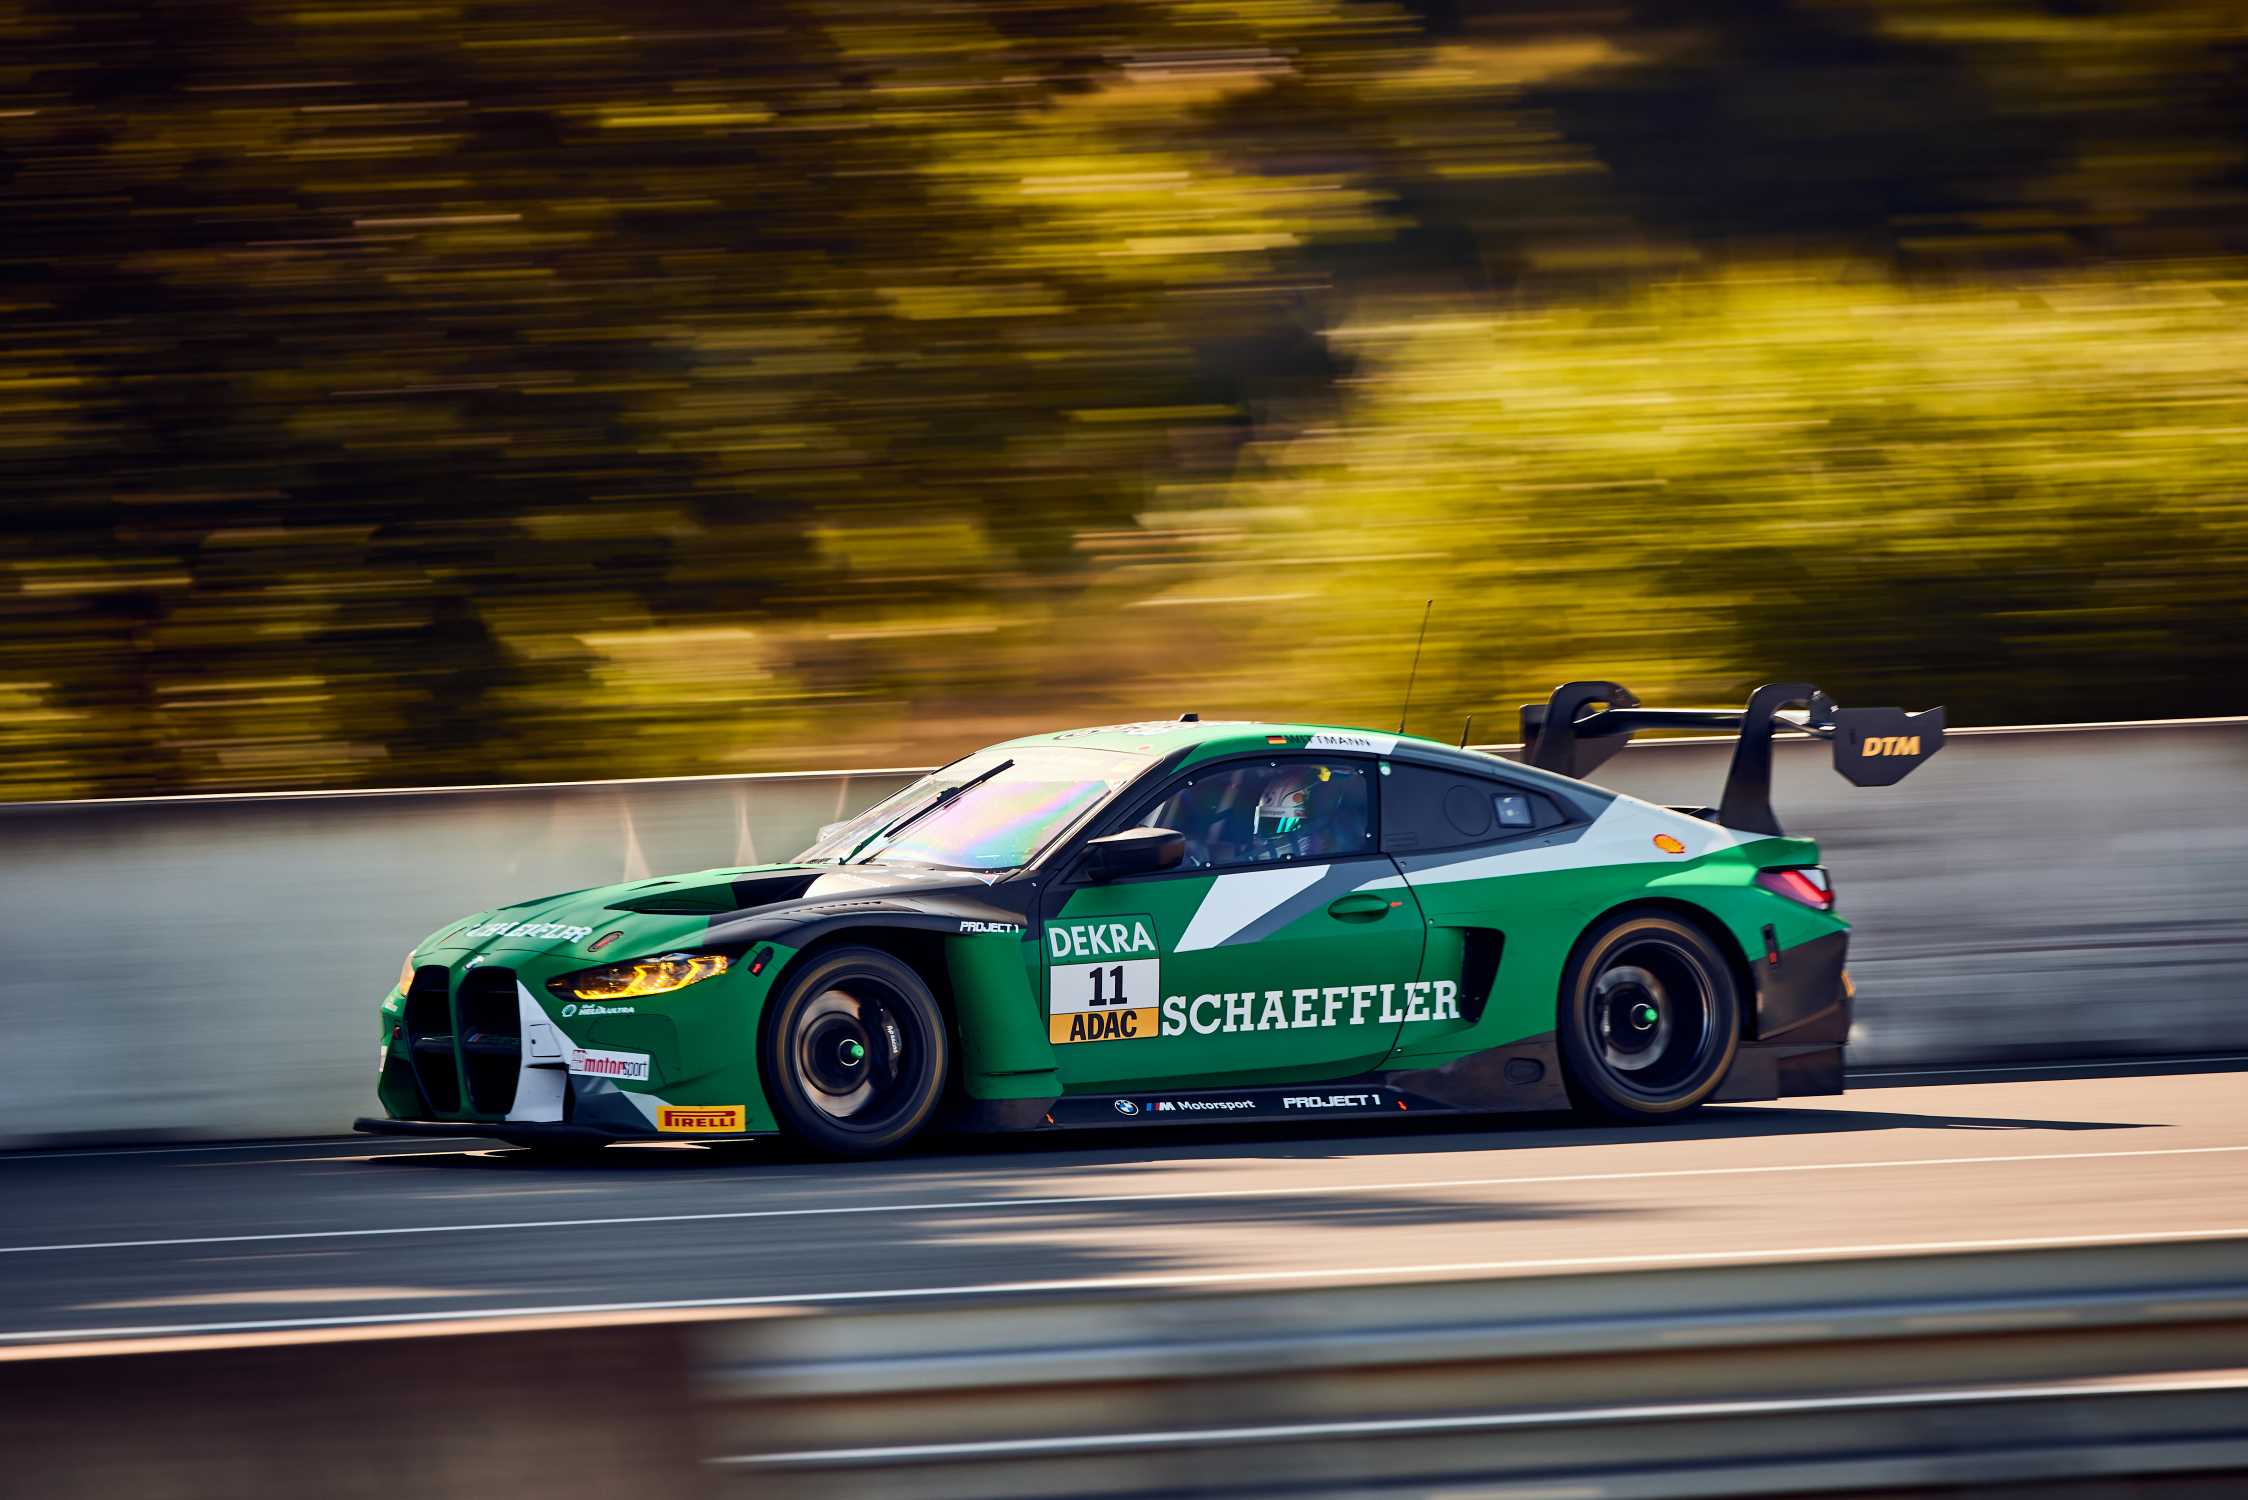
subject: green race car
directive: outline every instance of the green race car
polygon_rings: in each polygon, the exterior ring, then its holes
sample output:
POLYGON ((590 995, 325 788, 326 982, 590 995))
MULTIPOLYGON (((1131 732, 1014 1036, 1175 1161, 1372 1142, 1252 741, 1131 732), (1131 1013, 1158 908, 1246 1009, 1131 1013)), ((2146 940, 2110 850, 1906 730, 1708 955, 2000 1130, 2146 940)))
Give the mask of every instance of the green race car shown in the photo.
POLYGON ((1581 1108, 1624 1121, 1672 1118, 1707 1100, 1839 1092, 1851 1008, 1843 923, 1814 841, 1784 836, 1768 802, 1774 730, 1831 738, 1837 769, 1861 785, 1894 783, 1942 745, 1942 710, 1841 709, 1806 684, 1760 688, 1744 710, 1646 709, 1615 683, 1570 683, 1524 712, 1521 762, 1386 732, 1184 719, 1027 736, 959 759, 824 835, 796 861, 575 891, 481 913, 418 944, 381 1007, 380 1118, 357 1122, 367 1132, 481 1135, 560 1150, 633 1139, 726 1140, 782 1133, 825 1153, 863 1155, 895 1149, 934 1123, 987 1131, 1213 1120, 1581 1108), (1718 808, 1663 808, 1581 780, 1639 729, 1737 730, 1732 767, 1718 808))

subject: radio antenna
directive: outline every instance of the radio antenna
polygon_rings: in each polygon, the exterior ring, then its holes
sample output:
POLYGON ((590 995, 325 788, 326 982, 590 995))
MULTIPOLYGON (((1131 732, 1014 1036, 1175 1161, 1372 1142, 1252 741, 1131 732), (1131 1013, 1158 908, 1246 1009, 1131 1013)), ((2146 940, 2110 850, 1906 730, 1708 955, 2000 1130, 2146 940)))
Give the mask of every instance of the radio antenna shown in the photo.
POLYGON ((1473 722, 1474 714, 1470 712, 1464 723, 1459 748, 1465 749, 1468 744, 1473 722))
POLYGON ((1432 597, 1424 605, 1424 614, 1416 644, 1400 717, 1398 733, 1404 734, 1414 684, 1417 677, 1417 668, 1433 603, 1432 597))

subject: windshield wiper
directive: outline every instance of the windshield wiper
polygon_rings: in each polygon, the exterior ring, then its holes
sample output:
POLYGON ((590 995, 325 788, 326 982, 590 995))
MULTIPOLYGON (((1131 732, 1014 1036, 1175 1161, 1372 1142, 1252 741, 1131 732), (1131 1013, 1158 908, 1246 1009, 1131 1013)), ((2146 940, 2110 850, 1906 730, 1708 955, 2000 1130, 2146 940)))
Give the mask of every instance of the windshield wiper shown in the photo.
POLYGON ((937 797, 933 797, 928 800, 917 804, 886 823, 872 829, 850 846, 832 858, 832 863, 839 866, 848 865, 864 850, 873 844, 886 833, 934 806, 937 797))
MULTIPOLYGON (((878 840, 891 841, 907 827, 951 803, 969 790, 991 779, 1016 764, 1011 758, 1002 761, 968 780, 946 788, 931 800, 907 812, 883 827, 852 851, 855 856, 878 840)), ((875 849, 857 862, 867 862, 881 850, 875 849)))

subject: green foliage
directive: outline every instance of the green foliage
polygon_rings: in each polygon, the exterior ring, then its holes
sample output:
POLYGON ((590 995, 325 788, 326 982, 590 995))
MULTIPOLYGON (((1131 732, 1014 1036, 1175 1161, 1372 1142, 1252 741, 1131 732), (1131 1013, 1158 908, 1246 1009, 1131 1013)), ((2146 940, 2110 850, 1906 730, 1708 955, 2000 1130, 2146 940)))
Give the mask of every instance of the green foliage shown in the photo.
POLYGON ((1426 597, 1440 595, 1417 728, 1537 696, 1564 674, 1730 698, 1756 677, 1810 675, 1861 701, 1951 701, 1960 721, 2236 708, 2243 595, 2242 94, 2236 6, 1762 1, 1674 14, 1334 0, 983 0, 929 7, 862 0, 448 0, 400 5, 278 0, 112 6, 0 0, 0 747, 0 796, 27 797, 921 763, 1017 729, 1182 710, 1385 719, 1426 597))
POLYGON ((2248 597, 2248 320, 2248 271, 2103 272, 1908 285, 1861 266, 1805 265, 1654 285, 1608 302, 1447 319, 1371 308, 1333 334, 1358 355, 1357 397, 1335 425, 1277 446, 1252 493, 1289 522, 1239 561, 1243 580, 1287 572, 1313 585, 1259 621, 1260 655, 1303 643, 1300 669, 1367 686, 1349 706, 1378 719, 1425 593, 1438 589, 1444 667, 1420 728, 1437 732, 1466 713, 1536 698, 1561 677, 1614 677, 1652 701, 1740 701, 1756 681, 1809 676, 1849 702, 1951 703, 1964 723, 2238 710, 2245 647, 2224 624, 2248 597), (1322 631, 1321 621, 1378 620, 1368 631, 1322 631))

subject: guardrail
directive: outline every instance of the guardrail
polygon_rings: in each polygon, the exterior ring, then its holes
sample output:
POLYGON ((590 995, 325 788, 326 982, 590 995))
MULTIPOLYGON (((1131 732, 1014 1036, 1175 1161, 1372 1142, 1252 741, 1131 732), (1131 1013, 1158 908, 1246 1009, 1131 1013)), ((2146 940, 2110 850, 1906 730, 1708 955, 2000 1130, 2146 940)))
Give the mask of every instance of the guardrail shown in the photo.
POLYGON ((1443 1282, 1069 1299, 989 1298, 939 1309, 901 1299, 848 1312, 683 1315, 616 1325, 510 1318, 381 1334, 333 1331, 0 1352, 0 1432, 12 1475, 43 1496, 296 1492, 307 1473, 332 1477, 323 1493, 447 1495, 776 1493, 932 1500, 989 1496, 1421 1492, 1476 1484, 1507 1494, 1714 1495, 1855 1493, 1894 1485, 2061 1484, 2091 1476, 2248 1475, 2248 1240, 2220 1237, 2162 1243, 1443 1282))
MULTIPOLYGON (((0 1020, 11 1065, 0 1098, 0 1144, 175 1133, 239 1137, 340 1132, 372 1099, 373 1004, 410 943, 454 916, 502 901, 649 874, 787 857, 820 825, 889 793, 915 772, 869 771, 498 788, 0 806, 8 858, 0 876, 0 1020)), ((2248 1008, 2238 1001, 2248 950, 2248 719, 1957 732, 1943 752, 1897 788, 1855 790, 1828 771, 1822 745, 1778 744, 1773 801, 1789 827, 1819 835, 1856 935, 1851 966, 1861 994, 1852 1063, 1891 1066, 2046 1057, 2248 1050, 2248 1008)), ((1722 784, 1726 741, 1634 744, 1603 769, 1602 782, 1661 802, 1702 803, 1722 784)))

